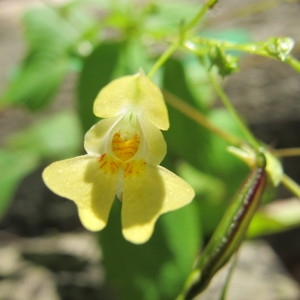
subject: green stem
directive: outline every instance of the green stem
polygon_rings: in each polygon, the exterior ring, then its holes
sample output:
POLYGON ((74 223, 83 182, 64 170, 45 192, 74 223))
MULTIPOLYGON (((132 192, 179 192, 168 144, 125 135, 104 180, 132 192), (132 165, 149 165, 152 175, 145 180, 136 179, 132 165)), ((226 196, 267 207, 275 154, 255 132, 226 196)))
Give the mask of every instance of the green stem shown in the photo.
POLYGON ((150 78, 154 75, 159 68, 164 64, 175 51, 179 48, 180 44, 179 42, 174 42, 176 43, 171 44, 166 50, 159 58, 155 63, 149 72, 148 71, 147 77, 150 78))
POLYGON ((227 96, 220 85, 215 78, 211 73, 209 73, 209 77, 212 84, 217 94, 220 98, 226 108, 237 123, 244 135, 248 142, 257 150, 259 150, 261 146, 254 136, 242 120, 227 96))
POLYGON ((300 186, 291 178, 287 175, 283 173, 282 175, 281 182, 284 186, 297 196, 299 199, 300 197, 300 186))
POLYGON ((190 288, 193 284, 195 282, 200 279, 201 273, 199 269, 194 269, 191 274, 189 274, 186 280, 183 288, 181 292, 176 298, 175 300, 186 300, 186 296, 190 288))
POLYGON ((278 157, 287 157, 300 156, 300 148, 288 148, 286 149, 276 149, 272 150, 273 155, 274 154, 278 157))
POLYGON ((163 91, 164 97, 167 103, 169 104, 192 120, 206 128, 224 140, 228 142, 228 143, 237 147, 241 147, 242 144, 244 144, 242 140, 231 134, 222 130, 211 122, 201 113, 188 104, 169 92, 165 91, 163 91))
POLYGON ((159 58, 151 69, 147 74, 148 78, 151 78, 156 72, 168 59, 184 42, 186 38, 187 33, 191 30, 197 25, 199 21, 205 14, 217 1, 218 0, 208 0, 201 8, 194 18, 184 26, 181 28, 177 41, 172 43, 166 50, 159 58))
POLYGON ((226 300, 228 292, 229 285, 231 280, 236 266, 238 261, 238 253, 235 253, 234 257, 232 259, 230 267, 227 274, 225 283, 224 283, 220 297, 220 300, 226 300))
POLYGON ((193 29, 198 23, 201 18, 205 15, 207 11, 217 3, 217 0, 207 0, 206 2, 201 8, 194 18, 184 27, 182 32, 185 34, 189 31, 193 29))
POLYGON ((285 62, 295 69, 298 72, 300 72, 300 61, 293 57, 294 56, 289 55, 285 60, 285 62))

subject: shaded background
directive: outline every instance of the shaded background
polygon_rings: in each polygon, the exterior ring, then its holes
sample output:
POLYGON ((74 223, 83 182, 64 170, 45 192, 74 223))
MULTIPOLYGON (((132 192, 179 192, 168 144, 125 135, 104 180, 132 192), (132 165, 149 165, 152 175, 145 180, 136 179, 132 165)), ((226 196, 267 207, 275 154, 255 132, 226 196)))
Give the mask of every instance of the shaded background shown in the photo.
MULTIPOLYGON (((0 300, 35 299, 111 299, 104 284, 104 275, 100 265, 101 255, 93 235, 83 230, 77 216, 76 210, 72 202, 58 198, 45 187, 41 179, 41 168, 24 179, 15 194, 14 200, 0 224, 0 300)), ((225 79, 225 88, 231 100, 250 125, 257 137, 277 148, 300 147, 300 75, 284 64, 260 57, 249 56, 243 59, 240 67, 242 71, 225 79)), ((209 17, 210 29, 222 29, 236 27, 246 28, 255 40, 264 40, 272 36, 290 36, 296 41, 294 55, 300 59, 300 3, 286 1, 278 2, 274 7, 266 8, 277 1, 247 1, 247 6, 253 3, 251 13, 244 9, 244 2, 237 0, 220 1, 210 13, 209 17)), ((299 299, 300 271, 300 229, 295 229, 288 232, 266 237, 264 246, 269 250, 264 251, 255 249, 259 255, 266 255, 264 261, 270 259, 270 263, 262 272, 267 274, 264 280, 278 282, 271 276, 278 271, 287 279, 290 291, 282 297, 272 293, 272 289, 265 288, 269 294, 261 299, 299 299), (270 266, 278 264, 278 268, 274 271, 270 266)), ((32 5, 38 5, 43 1, 11 0, 0 0, 0 91, 5 87, 6 78, 25 51, 20 20, 21 13, 32 5)), ((73 103, 76 75, 68 75, 55 100, 47 109, 42 112, 31 114, 19 108, 13 108, 0 112, 0 146, 8 135, 40 119, 45 115, 67 108, 74 110, 73 103)), ((284 160, 285 171, 300 183, 300 158, 289 158, 284 160)), ((250 263, 244 263, 241 268, 249 271, 249 266, 256 266, 253 257, 249 254, 250 263)), ((281 188, 280 197, 290 197, 289 193, 281 188)), ((252 275, 259 280, 253 285, 257 290, 261 283, 258 275, 252 275)), ((61 1, 50 1, 55 4, 61 1)))

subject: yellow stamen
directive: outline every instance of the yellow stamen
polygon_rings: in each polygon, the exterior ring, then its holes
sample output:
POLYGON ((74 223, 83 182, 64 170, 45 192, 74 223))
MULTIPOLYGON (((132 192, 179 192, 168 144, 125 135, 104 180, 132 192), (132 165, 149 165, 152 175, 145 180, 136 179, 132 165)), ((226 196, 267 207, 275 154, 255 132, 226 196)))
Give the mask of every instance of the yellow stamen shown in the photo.
POLYGON ((139 136, 136 134, 130 139, 126 140, 122 139, 120 133, 116 133, 113 137, 112 142, 112 149, 115 155, 121 160, 125 162, 126 161, 134 156, 138 150, 140 142, 139 136))

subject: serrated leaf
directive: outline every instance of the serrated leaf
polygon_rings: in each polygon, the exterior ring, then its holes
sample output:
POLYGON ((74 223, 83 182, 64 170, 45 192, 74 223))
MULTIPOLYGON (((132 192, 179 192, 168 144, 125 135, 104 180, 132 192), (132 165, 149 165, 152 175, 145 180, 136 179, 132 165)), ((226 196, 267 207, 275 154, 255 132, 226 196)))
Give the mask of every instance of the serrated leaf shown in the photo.
POLYGON ((117 43, 102 43, 94 50, 90 56, 86 58, 79 80, 77 93, 78 97, 78 111, 83 129, 86 131, 99 119, 93 115, 93 103, 101 88, 105 86, 112 79, 119 57, 121 44, 117 43))
POLYGON ((0 191, 1 189, 0 198, 0 217, 2 216, 6 209, 18 184, 22 178, 36 168, 39 162, 38 157, 33 154, 27 152, 19 151, 8 151, 0 148, 0 167, 1 171, 0 178, 0 191))

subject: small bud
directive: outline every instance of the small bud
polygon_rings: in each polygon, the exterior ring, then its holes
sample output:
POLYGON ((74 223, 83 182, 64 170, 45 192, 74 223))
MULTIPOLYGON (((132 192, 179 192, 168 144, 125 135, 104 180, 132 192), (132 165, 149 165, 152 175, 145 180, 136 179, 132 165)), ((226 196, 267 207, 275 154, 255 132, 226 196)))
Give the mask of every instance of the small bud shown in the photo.
POLYGON ((294 46, 295 43, 293 39, 288 37, 280 37, 276 38, 273 38, 269 39, 266 43, 265 49, 268 53, 269 54, 283 61, 285 60, 292 50, 294 46))

